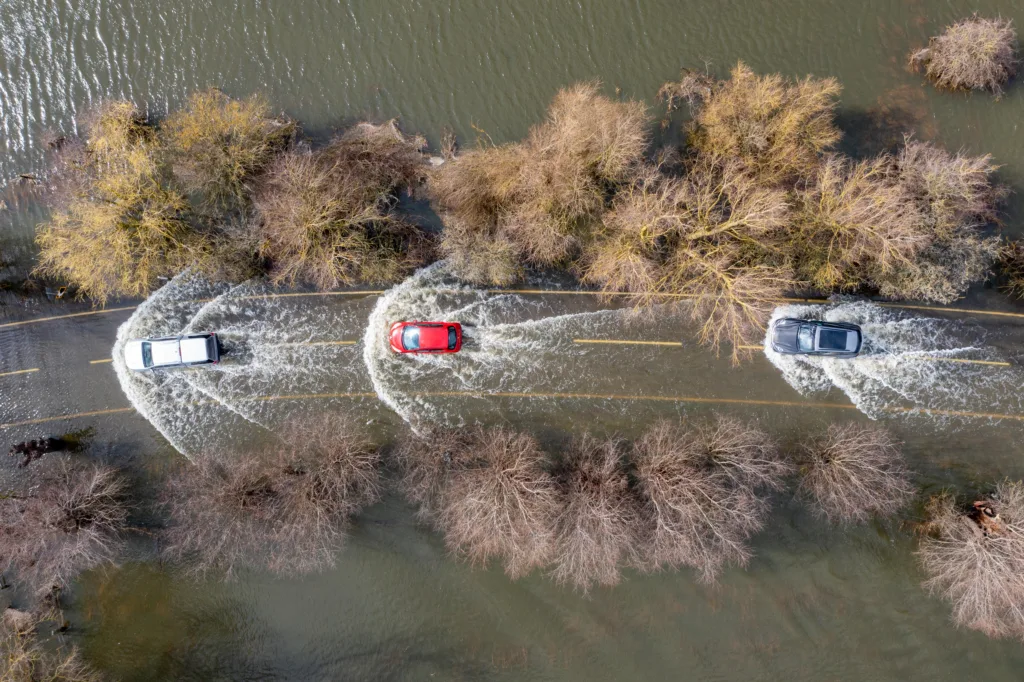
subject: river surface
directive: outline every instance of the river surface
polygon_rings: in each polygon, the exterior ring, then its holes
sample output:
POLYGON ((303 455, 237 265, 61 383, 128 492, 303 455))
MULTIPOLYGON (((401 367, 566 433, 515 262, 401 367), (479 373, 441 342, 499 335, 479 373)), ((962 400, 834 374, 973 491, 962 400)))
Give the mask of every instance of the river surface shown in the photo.
MULTIPOLYGON (((831 421, 877 419, 896 432, 925 492, 1023 476, 1024 318, 987 314, 1024 311, 980 286, 961 306, 984 312, 899 311, 860 303, 837 303, 820 314, 866 324, 879 352, 846 365, 792 365, 753 350, 738 369, 696 345, 689 326, 669 308, 641 318, 592 297, 483 292, 459 286, 437 266, 384 294, 274 298, 258 284, 219 288, 179 279, 137 308, 29 325, 0 327, 0 427, 5 443, 92 425, 104 456, 133 459, 154 480, 179 453, 258 440, 294 415, 336 408, 359 415, 382 441, 425 423, 507 423, 537 432, 553 448, 579 430, 633 437, 658 418, 699 417, 716 411, 752 419, 786 445, 831 421), (217 372, 182 374, 147 383, 107 361, 125 335, 217 327, 237 351, 217 372), (383 321, 423 312, 470 321, 464 354, 420 362, 383 353, 383 321), (578 345, 577 338, 676 341, 678 346, 578 345), (83 412, 103 413, 39 426, 25 422, 83 412), (1012 416, 1003 419, 957 415, 966 412, 1012 416), (1009 365, 949 362, 965 358, 1009 365)), ((954 149, 993 154, 1014 194, 1006 209, 1004 230, 1020 236, 1024 182, 1024 84, 1012 85, 1004 98, 940 94, 904 68, 906 54, 955 18, 979 11, 1024 22, 1024 8, 1014 2, 832 1, 548 1, 112 0, 0 0, 0 178, 45 171, 44 130, 71 130, 75 112, 103 97, 129 97, 159 115, 196 89, 213 85, 240 97, 259 89, 318 138, 354 120, 399 117, 404 128, 436 141, 447 126, 467 145, 483 132, 497 142, 520 138, 541 116, 558 86, 599 78, 608 91, 647 100, 656 119, 662 113, 652 94, 684 66, 708 67, 721 76, 739 59, 761 72, 838 77, 844 87, 839 115, 847 153, 873 153, 908 132, 954 149)), ((191 582, 151 560, 154 546, 140 537, 125 567, 84 575, 70 595, 71 637, 93 664, 124 680, 664 680, 1020 680, 1024 646, 954 629, 947 604, 922 592, 911 523, 836 530, 811 517, 803 506, 780 493, 766 530, 754 538, 755 558, 746 570, 727 570, 716 588, 700 586, 689 571, 626 577, 621 585, 581 596, 539 574, 511 583, 498 568, 476 571, 447 557, 440 537, 416 524, 408 506, 392 494, 359 517, 335 570, 295 581, 251 573, 230 584, 191 582)), ((0 220, 6 258, 31 261, 31 227, 45 215, 21 187, 6 190, 0 220)), ((7 320, 80 311, 66 304, 35 309, 2 308, 7 320)))

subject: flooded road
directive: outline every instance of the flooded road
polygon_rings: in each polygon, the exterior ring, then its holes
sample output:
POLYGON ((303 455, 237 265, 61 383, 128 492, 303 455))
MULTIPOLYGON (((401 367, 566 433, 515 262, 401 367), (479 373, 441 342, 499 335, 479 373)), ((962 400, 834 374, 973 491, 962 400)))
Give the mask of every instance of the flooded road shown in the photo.
MULTIPOLYGON (((975 313, 893 309, 848 302, 813 307, 813 315, 860 322, 870 331, 875 351, 849 364, 789 362, 751 349, 740 368, 697 345, 690 327, 669 307, 641 316, 591 295, 490 292, 464 287, 435 267, 384 293, 280 296, 256 283, 226 288, 177 279, 146 302, 123 302, 124 309, 9 327, 24 318, 90 312, 76 305, 0 306, 0 433, 9 442, 92 425, 102 449, 132 452, 141 469, 158 476, 170 461, 203 448, 236 448, 265 438, 294 415, 340 409, 360 417, 381 441, 428 423, 507 423, 537 432, 553 448, 582 430, 633 437, 658 418, 722 412, 753 420, 788 447, 809 430, 834 422, 878 420, 894 431, 924 492, 1023 476, 1024 310, 987 288, 956 304, 975 313), (210 329, 222 333, 229 354, 215 370, 131 376, 111 360, 126 337, 210 329), (386 351, 384 330, 396 318, 452 317, 468 324, 466 351, 451 357, 401 358, 386 351)), ((1014 193, 1004 215, 1004 233, 1020 236, 1024 191, 1024 85, 1014 84, 1003 99, 942 94, 903 68, 906 54, 951 20, 977 11, 1024 22, 1024 8, 1004 0, 967 3, 798 1, 466 2, 337 0, 246 0, 155 2, 132 0, 5 0, 0 15, 0 179, 45 170, 44 130, 70 130, 76 113, 103 97, 129 97, 160 115, 200 87, 217 86, 236 96, 259 90, 317 137, 356 119, 401 117, 403 127, 436 142, 447 125, 467 144, 485 134, 498 143, 523 137, 559 87, 586 78, 651 104, 659 84, 706 60, 718 75, 741 58, 758 72, 837 77, 844 87, 839 115, 846 153, 869 154, 907 133, 973 154, 992 153, 1014 193)), ((296 581, 251 574, 234 583, 192 583, 150 560, 153 548, 142 538, 124 568, 85 575, 70 596, 71 637, 89 661, 124 680, 535 679, 566 680, 676 679, 831 680, 1020 679, 1024 646, 953 629, 946 604, 921 590, 912 529, 878 526, 841 530, 825 526, 783 492, 765 531, 754 538, 755 558, 747 570, 726 570, 717 589, 699 586, 690 572, 627 576, 622 585, 578 596, 539 574, 511 583, 498 568, 474 571, 446 556, 441 537, 415 524, 410 507, 392 495, 360 516, 335 570, 296 581)), ((24 190, 5 192, 0 222, 4 263, 31 264, 31 229, 44 215, 24 190)), ((797 301, 778 314, 807 312, 797 301)))
MULTIPOLYGON (((691 331, 670 305, 641 316, 591 295, 486 292, 459 285, 435 265, 383 294, 280 295, 256 285, 214 286, 182 276, 130 311, 0 329, 4 373, 20 362, 40 366, 33 374, 7 376, 0 419, 4 424, 113 406, 126 412, 3 429, 11 440, 66 426, 94 424, 103 439, 133 443, 152 471, 176 456, 148 424, 184 453, 213 448, 227 452, 270 435, 291 416, 336 409, 362 416, 384 440, 424 423, 506 423, 535 430, 552 446, 581 429, 632 436, 657 419, 721 412, 753 419, 785 445, 830 422, 879 418, 905 442, 904 451, 924 490, 1023 473, 1020 448, 1024 419, 1010 384, 1021 385, 1024 369, 1012 352, 1024 338, 1024 318, 886 309, 865 303, 780 308, 780 313, 860 320, 869 346, 858 370, 778 367, 757 350, 738 368, 697 345, 691 331), (128 373, 119 366, 118 346, 129 336, 207 330, 219 330, 228 353, 219 367, 153 374, 128 373), (386 349, 387 324, 414 311, 467 323, 465 352, 445 357, 399 357, 386 349), (950 411, 1005 411, 1009 420, 913 414, 886 408, 914 405, 950 411), (953 357, 1003 364, 979 365, 944 362, 953 357)), ((71 599, 78 638, 90 660, 129 679, 514 679, 661 679, 692 669, 697 676, 754 679, 918 679, 945 674, 969 679, 980 668, 995 679, 1012 679, 1024 656, 1018 645, 952 629, 944 603, 924 595, 912 556, 915 543, 910 528, 875 526, 838 531, 818 522, 783 492, 766 530, 754 539, 755 558, 748 570, 728 570, 717 588, 700 587, 688 572, 628 577, 622 585, 580 597, 540 574, 511 583, 498 568, 474 571, 446 556, 440 537, 416 525, 406 503, 392 495, 360 516, 334 571, 297 581, 251 574, 234 583, 192 583, 147 561, 85 576, 71 599)))

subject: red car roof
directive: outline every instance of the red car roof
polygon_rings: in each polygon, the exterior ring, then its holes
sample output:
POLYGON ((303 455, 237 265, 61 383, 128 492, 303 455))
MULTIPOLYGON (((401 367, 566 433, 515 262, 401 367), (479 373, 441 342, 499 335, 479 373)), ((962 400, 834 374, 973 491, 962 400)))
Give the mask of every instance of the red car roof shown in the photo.
POLYGON ((420 350, 444 350, 448 349, 448 329, 447 325, 434 327, 434 326, 408 325, 418 327, 420 331, 420 350))

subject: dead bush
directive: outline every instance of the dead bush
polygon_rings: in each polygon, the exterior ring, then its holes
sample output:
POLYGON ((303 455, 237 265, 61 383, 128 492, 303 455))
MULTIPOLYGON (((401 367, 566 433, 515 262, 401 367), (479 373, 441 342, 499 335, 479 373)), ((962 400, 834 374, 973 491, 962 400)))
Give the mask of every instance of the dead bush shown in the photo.
POLYGON ((39 476, 26 491, 13 491, 0 498, 0 545, 4 546, 3 561, 19 582, 38 594, 66 585, 81 572, 103 564, 112 564, 123 546, 129 508, 126 480, 115 469, 71 458, 52 455, 35 466, 39 476))
POLYGON ((502 428, 480 429, 465 432, 439 431, 426 438, 410 440, 399 449, 403 473, 402 486, 408 498, 420 506, 421 516, 429 519, 444 536, 449 550, 476 565, 486 565, 490 559, 501 560, 509 577, 517 578, 544 564, 552 549, 553 521, 558 515, 557 496, 553 478, 547 470, 544 455, 534 437, 502 428))
POLYGON ((6 625, 0 625, 0 678, 6 682, 99 682, 105 678, 81 660, 80 654, 76 648, 61 644, 55 647, 44 645, 35 631, 20 632, 6 625))
POLYGON ((291 285, 304 281, 324 290, 364 282, 395 282, 420 262, 424 245, 422 234, 391 211, 399 188, 417 183, 423 171, 422 140, 403 136, 391 122, 382 126, 359 124, 321 150, 295 149, 277 159, 262 179, 254 195, 260 255, 271 261, 271 278, 275 283, 291 285))
POLYGON ((628 181, 641 160, 648 144, 648 120, 643 105, 637 102, 617 102, 599 94, 597 84, 590 83, 561 90, 552 103, 545 121, 532 129, 525 142, 498 146, 488 146, 465 152, 438 168, 431 176, 430 188, 446 226, 457 225, 450 236, 447 229, 442 236, 442 248, 456 266, 480 261, 463 250, 497 239, 506 258, 515 252, 516 266, 507 261, 493 273, 478 265, 458 273, 467 279, 491 284, 507 283, 504 277, 526 265, 547 266, 566 263, 593 232, 614 188, 628 181), (484 279, 494 274, 505 280, 484 279))
POLYGON ((626 472, 623 467, 624 452, 620 443, 613 439, 601 441, 585 435, 574 440, 564 454, 556 476, 560 511, 554 525, 555 535, 551 574, 560 583, 567 583, 585 592, 593 585, 610 586, 619 583, 623 566, 639 563, 641 520, 638 500, 631 490, 626 472))
POLYGON ((670 177, 647 167, 634 183, 620 192, 604 220, 604 230, 584 251, 583 280, 601 285, 606 292, 634 292, 636 301, 643 304, 682 297, 689 300, 691 317, 700 324, 700 341, 717 349, 724 343, 732 343, 734 360, 738 358, 737 346, 752 342, 793 279, 787 264, 771 247, 789 218, 789 207, 784 191, 763 187, 734 164, 722 164, 703 156, 691 161, 683 178, 670 177))
POLYGON ((981 18, 976 15, 949 26, 943 34, 930 39, 928 47, 912 53, 909 60, 912 68, 925 74, 937 87, 952 90, 987 90, 998 96, 1002 95, 1004 85, 1016 74, 1019 64, 1017 35, 1010 20, 981 18))
POLYGON ((227 457, 209 454, 201 457, 169 479, 165 493, 172 523, 167 532, 167 555, 174 560, 187 560, 189 570, 197 576, 216 570, 231 578, 241 569, 265 569, 284 576, 318 572, 333 566, 351 516, 379 498, 378 453, 358 436, 343 419, 330 418, 292 424, 282 435, 281 446, 227 457))
POLYGON ((867 521, 873 516, 891 516, 907 505, 914 493, 909 473, 904 464, 898 445, 886 430, 876 426, 847 423, 830 425, 826 432, 801 443, 799 495, 809 501, 815 512, 833 522, 844 523, 859 523, 867 521))
POLYGON ((191 95, 182 109, 169 115, 163 122, 160 129, 161 137, 171 156, 174 174, 181 182, 187 192, 201 195, 208 208, 229 209, 245 206, 253 179, 295 138, 296 124, 288 119, 270 116, 267 100, 258 94, 244 99, 233 99, 214 88, 191 95))
POLYGON ((1000 251, 999 260, 1001 273, 1004 277, 1003 290, 1015 298, 1024 298, 1024 243, 1016 241, 1005 244, 1000 251))
POLYGON ((952 604, 954 624, 980 631, 992 637, 1010 637, 1024 639, 1024 502, 1024 483, 1005 481, 996 486, 994 495, 963 510, 949 493, 936 497, 928 505, 928 533, 921 542, 918 557, 928 578, 924 584, 930 592, 941 595, 952 604))
POLYGON ((837 143, 841 135, 834 122, 834 111, 841 88, 835 79, 807 79, 792 82, 777 74, 758 76, 740 61, 732 71, 729 79, 712 85, 701 79, 663 86, 662 93, 691 96, 695 103, 690 131, 690 143, 698 153, 719 158, 738 159, 763 185, 780 185, 811 175, 818 166, 820 155, 837 143))
POLYGON ((724 565, 746 565, 751 555, 746 540, 763 527, 770 506, 764 492, 778 488, 791 467, 778 456, 776 445, 762 431, 735 419, 720 417, 713 422, 691 426, 662 422, 649 429, 635 444, 634 452, 638 490, 643 501, 643 517, 646 528, 642 544, 644 567, 651 571, 662 567, 690 566, 697 570, 703 582, 713 582, 724 565))
POLYGON ((154 130, 146 124, 137 110, 129 102, 108 102, 85 119, 85 145, 71 146, 62 158, 63 168, 56 173, 54 180, 65 185, 54 192, 55 209, 49 221, 40 225, 36 234, 40 250, 37 274, 76 285, 78 294, 103 305, 109 298, 119 296, 145 297, 162 277, 169 277, 204 255, 207 246, 186 220, 188 204, 184 197, 166 185, 165 171, 159 159, 154 130))

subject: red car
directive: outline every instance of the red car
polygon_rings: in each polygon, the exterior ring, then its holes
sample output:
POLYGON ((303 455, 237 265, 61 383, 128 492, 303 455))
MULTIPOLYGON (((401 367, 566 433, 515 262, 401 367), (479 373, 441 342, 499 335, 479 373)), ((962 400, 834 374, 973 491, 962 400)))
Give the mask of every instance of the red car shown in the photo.
POLYGON ((454 353, 460 350, 462 343, 462 328, 459 323, 451 322, 436 322, 400 321, 395 323, 390 327, 389 338, 391 348, 397 353, 454 353))

